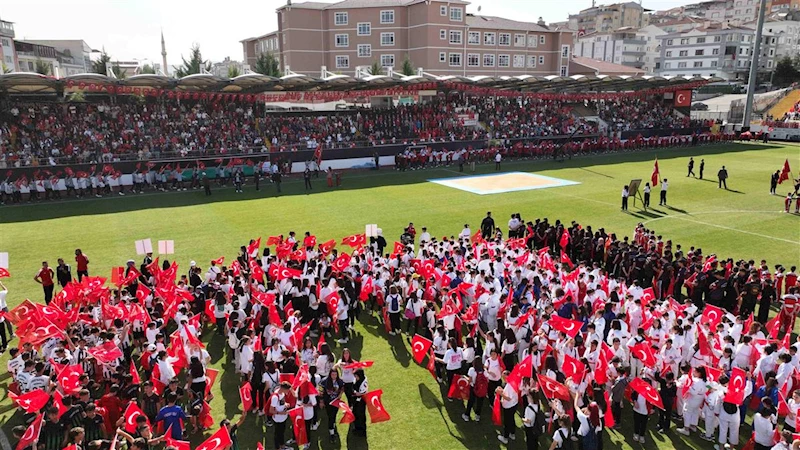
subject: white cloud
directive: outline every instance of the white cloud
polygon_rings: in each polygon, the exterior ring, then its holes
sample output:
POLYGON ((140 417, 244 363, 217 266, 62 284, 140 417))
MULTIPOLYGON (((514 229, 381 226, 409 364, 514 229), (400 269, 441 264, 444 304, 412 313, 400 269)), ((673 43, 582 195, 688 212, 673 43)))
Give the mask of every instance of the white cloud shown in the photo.
MULTIPOLYGON (((134 59, 160 61, 160 32, 163 27, 170 66, 179 64, 181 54, 187 55, 193 43, 199 44, 205 58, 217 62, 228 56, 235 60, 242 60, 240 40, 272 31, 277 28, 275 9, 285 4, 285 0, 244 1, 240 0, 217 1, 201 0, 75 0, 68 2, 49 0, 26 0, 4 3, 1 18, 15 23, 17 39, 82 39, 95 49, 105 48, 114 59, 127 60, 134 59)), ((499 16, 525 21, 536 21, 541 16, 547 22, 566 20, 567 16, 591 5, 590 0, 496 0, 489 2, 475 0, 466 10, 474 14, 481 5, 481 14, 499 16)), ((653 9, 667 9, 687 2, 678 0, 646 0, 643 6, 653 9)))

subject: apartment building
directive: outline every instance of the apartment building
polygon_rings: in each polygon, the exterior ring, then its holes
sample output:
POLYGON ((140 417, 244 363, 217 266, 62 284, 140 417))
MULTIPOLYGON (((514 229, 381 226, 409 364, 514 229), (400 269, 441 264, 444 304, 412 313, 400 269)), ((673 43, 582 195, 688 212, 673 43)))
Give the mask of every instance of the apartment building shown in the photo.
POLYGON ((624 28, 609 32, 599 32, 582 35, 576 38, 574 46, 574 56, 589 58, 640 69, 644 67, 644 60, 647 42, 638 35, 636 29, 628 28, 624 28))
POLYGON ((255 65, 257 60, 261 54, 271 54, 276 57, 279 61, 282 61, 279 42, 279 33, 276 31, 260 36, 242 40, 244 59, 244 64, 252 69, 255 65))
POLYGON ((31 39, 25 39, 29 43, 52 47, 68 61, 62 63, 62 65, 66 64, 70 65, 70 72, 81 73, 88 73, 92 71, 92 67, 91 54, 98 51, 93 49, 84 40, 53 40, 31 39))
POLYGON ((0 63, 0 73, 3 67, 9 71, 15 70, 16 64, 16 55, 14 43, 15 33, 13 23, 8 21, 0 20, 0 63))
POLYGON ((655 25, 649 25, 640 29, 636 33, 637 37, 644 41, 644 49, 645 53, 643 59, 643 64, 641 68, 648 74, 655 74, 660 67, 661 61, 661 42, 660 37, 667 34, 665 30, 655 25))
POLYGON ((521 22, 498 17, 474 15, 467 12, 468 2, 457 0, 444 1, 430 0, 346 0, 336 3, 307 2, 286 4, 278 9, 278 32, 242 41, 245 62, 252 67, 258 54, 264 52, 265 48, 258 48, 259 43, 277 41, 277 50, 272 52, 280 58, 281 70, 319 76, 323 66, 329 71, 353 76, 376 62, 382 67, 400 71, 406 58, 417 68, 436 75, 491 76, 530 74, 535 75, 568 75, 573 38, 571 30, 552 30, 542 21, 537 23, 521 22))
POLYGON ((767 0, 767 12, 770 14, 786 12, 793 10, 800 10, 800 0, 767 0))
MULTIPOLYGON (((716 23, 710 23, 705 26, 680 33, 673 33, 661 36, 661 66, 655 73, 665 76, 674 75, 715 76, 732 81, 747 81, 752 58, 755 36, 755 29, 716 23)), ((776 37, 765 31, 761 48, 760 71, 767 72, 774 70, 776 53, 776 37)))
POLYGON ((598 6, 593 3, 593 7, 582 10, 577 14, 569 16, 569 27, 581 33, 587 34, 597 32, 610 32, 625 27, 639 28, 647 25, 645 18, 645 13, 650 11, 642 7, 639 3, 633 2, 629 2, 598 6))
POLYGON ((765 22, 764 27, 764 31, 771 34, 775 37, 776 41, 775 53, 776 61, 786 57, 794 58, 796 55, 800 55, 800 21, 784 20, 774 20, 770 19, 765 22))

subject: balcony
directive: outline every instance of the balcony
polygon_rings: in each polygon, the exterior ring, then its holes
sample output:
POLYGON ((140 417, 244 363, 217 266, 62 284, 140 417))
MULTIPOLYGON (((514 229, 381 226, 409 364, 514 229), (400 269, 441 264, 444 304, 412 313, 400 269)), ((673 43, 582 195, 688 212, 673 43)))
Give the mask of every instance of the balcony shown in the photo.
POLYGON ((0 21, 0 35, 13 38, 15 37, 15 32, 14 30, 13 23, 4 21, 0 21))

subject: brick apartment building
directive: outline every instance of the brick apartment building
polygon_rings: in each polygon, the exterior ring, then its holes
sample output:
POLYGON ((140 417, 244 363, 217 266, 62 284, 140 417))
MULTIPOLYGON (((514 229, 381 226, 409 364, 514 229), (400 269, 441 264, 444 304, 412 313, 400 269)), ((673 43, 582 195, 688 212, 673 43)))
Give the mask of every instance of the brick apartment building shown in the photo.
POLYGON ((281 70, 319 77, 323 65, 328 71, 354 76, 359 68, 368 68, 375 62, 398 73, 407 57, 414 67, 435 75, 488 76, 517 75, 568 75, 573 38, 571 30, 550 30, 542 20, 538 23, 520 22, 499 17, 481 16, 466 13, 468 2, 457 0, 444 1, 430 0, 346 0, 336 3, 307 2, 287 4, 277 9, 278 30, 259 37, 242 40, 244 60, 252 69, 258 54, 268 52, 279 58, 281 70))

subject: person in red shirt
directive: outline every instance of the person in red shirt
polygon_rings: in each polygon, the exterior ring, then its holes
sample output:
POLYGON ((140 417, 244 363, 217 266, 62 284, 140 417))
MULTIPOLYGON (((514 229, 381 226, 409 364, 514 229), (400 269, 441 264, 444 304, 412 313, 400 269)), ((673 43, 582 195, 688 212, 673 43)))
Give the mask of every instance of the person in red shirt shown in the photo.
POLYGON ((77 271, 78 281, 80 282, 84 276, 88 276, 88 268, 89 260, 87 256, 83 254, 80 249, 75 249, 75 260, 77 264, 77 271))
POLYGON ((43 286, 45 301, 45 303, 49 305, 49 304, 52 299, 54 287, 54 274, 53 270, 49 267, 47 261, 42 261, 42 267, 34 278, 34 282, 35 281, 43 286))

